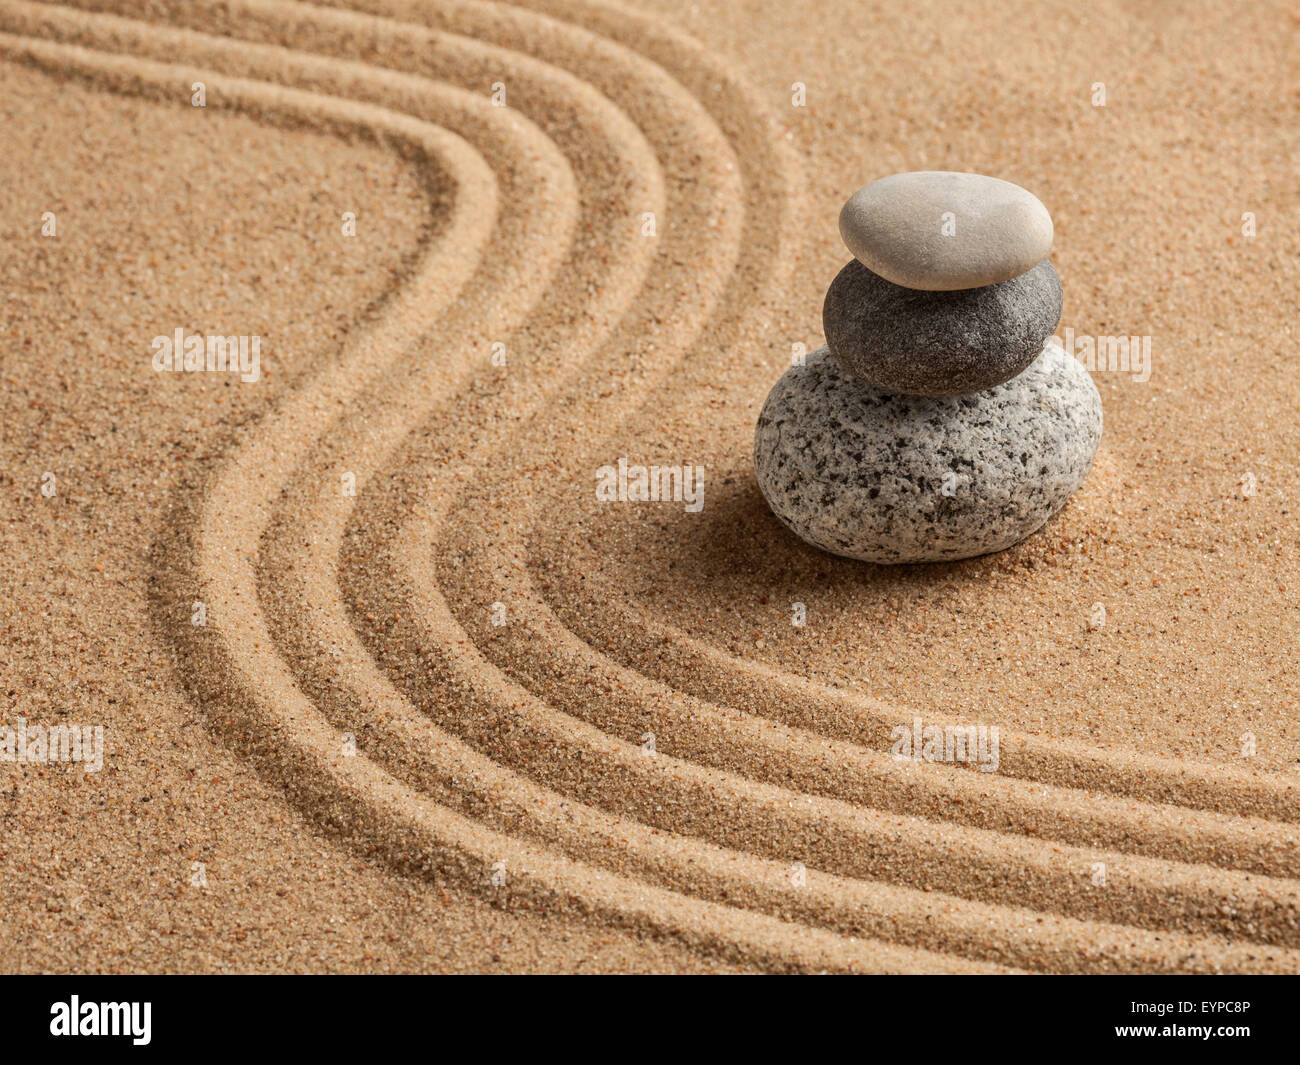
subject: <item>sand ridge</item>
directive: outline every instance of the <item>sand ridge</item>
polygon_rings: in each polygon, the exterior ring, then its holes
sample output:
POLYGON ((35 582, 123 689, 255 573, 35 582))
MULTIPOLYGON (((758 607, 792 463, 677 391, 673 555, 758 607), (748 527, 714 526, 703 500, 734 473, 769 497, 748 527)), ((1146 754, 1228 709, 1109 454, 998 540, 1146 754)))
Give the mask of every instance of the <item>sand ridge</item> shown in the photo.
POLYGON ((588 474, 612 453, 681 447, 681 437, 645 426, 648 395, 688 410, 711 395, 701 351, 725 351, 766 334, 798 261, 803 166, 740 75, 686 37, 625 9, 564 1, 532 9, 472 2, 438 6, 373 3, 363 12, 271 0, 162 6, 174 26, 15 2, 0 6, 4 54, 134 94, 158 94, 178 78, 205 77, 214 96, 241 110, 395 144, 437 175, 450 209, 409 278, 347 342, 336 363, 299 388, 224 460, 169 550, 171 599, 200 588, 214 620, 207 634, 178 633, 175 651, 213 728, 325 825, 407 873, 456 884, 521 910, 562 906, 728 959, 797 970, 1293 971, 1297 962, 1296 787, 1286 779, 1018 732, 1005 737, 1000 775, 898 763, 887 756, 889 729, 901 719, 960 720, 965 716, 858 695, 729 651, 613 587, 592 595, 610 551, 633 558, 637 535, 589 498, 588 474), (481 89, 505 65, 510 109, 494 109, 481 89), (495 373, 485 355, 496 340, 520 356, 495 373), (652 240, 638 227, 647 211, 663 222, 652 240), (1106 891, 1088 879, 1098 862, 1111 870, 1106 891), (335 490, 343 473, 356 476, 356 497, 335 490))

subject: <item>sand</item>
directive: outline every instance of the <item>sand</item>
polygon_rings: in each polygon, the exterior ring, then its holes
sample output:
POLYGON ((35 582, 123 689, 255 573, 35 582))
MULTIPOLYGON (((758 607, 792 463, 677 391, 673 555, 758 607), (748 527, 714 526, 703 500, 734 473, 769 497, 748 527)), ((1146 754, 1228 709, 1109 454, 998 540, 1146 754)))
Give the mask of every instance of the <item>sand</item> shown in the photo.
POLYGON ((1289 363, 1297 285, 1297 20, 1287 6, 778 2, 724 4, 358 0, 315 7, 284 0, 41 3, 0 2, 0 105, 4 128, 0 431, 3 724, 103 726, 103 766, 0 763, 0 969, 24 971, 989 972, 1295 972, 1300 961, 1300 689, 1293 636, 1300 586, 1294 491, 1300 393, 1289 363), (1061 516, 1009 552, 952 565, 879 568, 822 555, 782 530, 757 493, 749 450, 758 406, 799 345, 818 346, 824 289, 847 258, 834 225, 842 200, 870 179, 904 169, 972 169, 1024 184, 1052 210, 1066 303, 1059 333, 1151 337, 1150 374, 1096 369, 1107 425, 1094 472, 1061 516), (154 372, 151 339, 175 331, 261 337, 260 375, 154 372), (631 464, 704 467, 704 505, 597 501, 596 470, 623 457, 631 464), (892 757, 915 719, 999 730, 997 769, 892 757))

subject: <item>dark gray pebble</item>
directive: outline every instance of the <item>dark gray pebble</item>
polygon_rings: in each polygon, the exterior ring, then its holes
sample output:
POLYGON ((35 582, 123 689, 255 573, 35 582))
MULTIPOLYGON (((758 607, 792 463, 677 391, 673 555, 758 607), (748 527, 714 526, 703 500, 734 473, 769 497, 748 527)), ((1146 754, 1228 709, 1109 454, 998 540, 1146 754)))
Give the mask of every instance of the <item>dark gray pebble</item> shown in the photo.
POLYGON ((1024 273, 1000 283, 978 288, 941 292, 904 288, 882 278, 855 259, 843 268, 830 286, 823 306, 823 325, 828 347, 846 370, 883 392, 939 397, 964 395, 986 390, 1013 378, 1036 359, 1059 321, 1063 297, 1059 276, 1046 258, 1024 273))

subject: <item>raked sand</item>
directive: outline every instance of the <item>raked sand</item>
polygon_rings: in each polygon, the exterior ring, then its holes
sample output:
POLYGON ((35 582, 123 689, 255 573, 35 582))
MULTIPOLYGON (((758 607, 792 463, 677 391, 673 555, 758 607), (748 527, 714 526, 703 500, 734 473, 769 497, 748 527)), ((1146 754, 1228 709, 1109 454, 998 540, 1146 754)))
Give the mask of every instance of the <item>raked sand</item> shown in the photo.
POLYGON ((103 727, 103 766, 0 762, 0 969, 32 971, 1295 971, 1300 963, 1300 690, 1294 633, 1300 597, 1296 313, 1297 20, 1285 5, 907 3, 725 4, 357 0, 321 7, 280 0, 51 4, 0 2, 0 273, 1 725, 103 727), (844 197, 871 178, 907 169, 974 170, 1023 184, 1052 210, 1066 305, 1058 335, 1150 337, 1150 365, 1094 370, 1107 418, 1098 463, 1076 498, 1044 530, 1006 553, 957 564, 883 569, 822 555, 785 532, 762 504, 749 456, 758 406, 799 345, 818 346, 823 291, 847 258, 834 223, 844 197), (151 343, 176 331, 261 337, 258 375, 154 372, 151 343), (628 465, 703 467, 703 505, 597 501, 597 469, 628 465), (892 757, 916 722, 997 730, 995 768, 892 757))

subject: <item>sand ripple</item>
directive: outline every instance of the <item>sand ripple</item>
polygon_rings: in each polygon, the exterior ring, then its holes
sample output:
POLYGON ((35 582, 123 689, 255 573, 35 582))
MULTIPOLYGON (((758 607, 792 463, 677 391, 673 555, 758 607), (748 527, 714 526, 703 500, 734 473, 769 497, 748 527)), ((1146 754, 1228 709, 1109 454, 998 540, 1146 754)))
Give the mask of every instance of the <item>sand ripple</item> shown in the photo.
POLYGON ((221 106, 390 144, 450 191, 446 216, 402 286, 369 314, 338 362, 293 395, 226 456, 177 542, 178 566, 159 578, 209 602, 209 629, 177 636, 178 657, 213 726, 325 826, 410 874, 458 883, 515 908, 567 907, 778 969, 881 971, 1294 971, 1300 961, 1300 793, 1288 782, 1029 736, 1004 737, 1000 774, 898 764, 888 754, 890 727, 914 712, 747 661, 675 627, 642 602, 592 598, 582 580, 601 559, 600 541, 574 542, 573 481, 600 463, 576 443, 578 426, 607 424, 609 438, 648 402, 696 402, 674 385, 673 367, 760 319, 792 269, 801 168, 741 77, 687 38, 616 7, 558 0, 522 7, 464 1, 424 7, 374 0, 363 11, 271 0, 159 4, 164 22, 127 19, 135 5, 96 2, 81 10, 15 2, 0 4, 0 47, 6 56, 84 77, 113 91, 160 97, 199 79, 221 106), (487 359, 495 342, 522 356, 496 374, 487 359), (510 108, 492 107, 488 89, 505 82, 510 108), (652 757, 640 741, 651 726, 664 739, 652 757), (653 240, 640 233, 646 211, 661 223, 653 240), (1109 870, 1105 891, 1089 880, 1098 862, 1109 870), (494 602, 507 604, 508 625, 491 624, 494 602), (338 490, 343 473, 356 475, 356 496, 338 490))

